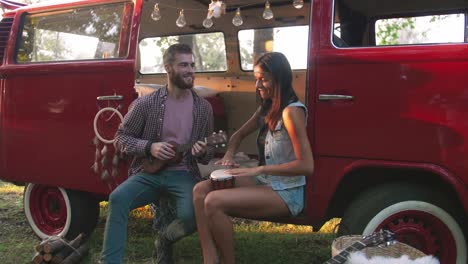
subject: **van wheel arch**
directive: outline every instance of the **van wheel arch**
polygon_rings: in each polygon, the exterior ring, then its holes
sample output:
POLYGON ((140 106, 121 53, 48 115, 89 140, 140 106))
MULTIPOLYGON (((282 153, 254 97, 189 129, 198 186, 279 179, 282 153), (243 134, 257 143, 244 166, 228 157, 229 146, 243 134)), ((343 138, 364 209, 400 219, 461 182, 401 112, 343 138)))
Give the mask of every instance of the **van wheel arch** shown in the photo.
POLYGON ((343 176, 343 177, 336 189, 333 196, 330 201, 327 213, 327 218, 342 217, 344 212, 349 206, 351 202, 363 193, 380 185, 385 184, 397 183, 408 184, 416 184, 427 188, 436 189, 440 192, 444 193, 448 199, 461 208, 462 204, 453 187, 445 181, 441 179, 440 175, 435 174, 427 171, 415 169, 405 169, 370 167, 365 167, 353 171, 343 176))
POLYGON ((23 197, 23 206, 25 215, 28 223, 36 236, 42 239, 52 236, 60 236, 69 239, 73 239, 80 233, 90 234, 96 227, 99 215, 99 205, 98 200, 88 193, 66 189, 59 187, 42 185, 30 183, 25 186, 23 197))
POLYGON ((382 184, 367 190, 354 199, 344 213, 340 226, 339 235, 356 234, 367 235, 382 228, 388 229, 396 233, 397 240, 414 246, 427 254, 438 255, 441 259, 441 263, 455 263, 467 263, 467 228, 463 226, 465 216, 447 197, 444 193, 416 184, 410 184, 403 182, 396 183, 382 184), (442 244, 427 241, 444 241, 442 244))

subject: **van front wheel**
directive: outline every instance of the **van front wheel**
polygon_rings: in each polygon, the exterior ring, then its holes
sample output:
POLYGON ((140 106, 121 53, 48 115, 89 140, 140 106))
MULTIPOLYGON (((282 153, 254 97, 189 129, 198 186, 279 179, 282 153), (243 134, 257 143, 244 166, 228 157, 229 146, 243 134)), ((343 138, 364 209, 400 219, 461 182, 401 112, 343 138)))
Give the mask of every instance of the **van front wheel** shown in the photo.
POLYGON ((408 244, 420 250, 426 254, 436 256, 442 264, 460 263, 467 264, 467 244, 462 225, 464 215, 457 212, 452 203, 441 193, 418 185, 398 183, 387 184, 372 188, 355 199, 345 212, 340 225, 340 235, 349 234, 357 234, 368 235, 381 229, 389 230, 396 234, 397 241, 408 244))
POLYGON ((30 183, 25 188, 23 198, 24 210, 26 218, 33 231, 39 238, 43 239, 52 236, 61 236, 68 239, 72 239, 82 232, 88 234, 92 232, 96 226, 99 214, 99 206, 98 201, 89 194, 72 190, 68 190, 58 187, 34 184, 30 183))

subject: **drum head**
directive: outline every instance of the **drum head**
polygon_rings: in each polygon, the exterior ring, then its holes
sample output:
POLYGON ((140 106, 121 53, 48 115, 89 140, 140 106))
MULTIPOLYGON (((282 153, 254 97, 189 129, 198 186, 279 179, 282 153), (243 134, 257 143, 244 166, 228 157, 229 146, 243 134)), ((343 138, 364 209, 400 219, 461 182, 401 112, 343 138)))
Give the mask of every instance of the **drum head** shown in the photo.
POLYGON ((232 175, 226 173, 226 169, 220 169, 212 172, 210 176, 210 179, 215 180, 225 180, 229 179, 233 177, 232 175))

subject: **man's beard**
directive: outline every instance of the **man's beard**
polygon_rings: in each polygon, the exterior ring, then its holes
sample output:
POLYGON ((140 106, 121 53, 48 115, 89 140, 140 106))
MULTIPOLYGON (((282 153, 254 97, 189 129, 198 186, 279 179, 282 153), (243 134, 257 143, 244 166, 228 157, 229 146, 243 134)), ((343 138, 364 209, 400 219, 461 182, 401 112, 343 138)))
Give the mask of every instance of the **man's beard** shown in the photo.
POLYGON ((182 89, 189 89, 193 88, 194 80, 195 79, 193 73, 190 77, 192 78, 192 81, 188 83, 185 81, 181 74, 177 74, 171 73, 170 76, 170 81, 178 87, 182 89))

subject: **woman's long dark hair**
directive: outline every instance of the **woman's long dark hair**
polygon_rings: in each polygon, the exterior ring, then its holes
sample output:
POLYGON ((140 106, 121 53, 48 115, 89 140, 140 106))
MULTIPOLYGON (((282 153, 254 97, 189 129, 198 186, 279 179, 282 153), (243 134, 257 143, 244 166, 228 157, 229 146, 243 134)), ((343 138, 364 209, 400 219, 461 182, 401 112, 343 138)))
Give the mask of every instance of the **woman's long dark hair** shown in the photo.
POLYGON ((297 101, 298 98, 292 86, 292 79, 293 77, 290 65, 286 57, 282 53, 276 52, 271 52, 263 55, 258 58, 254 66, 259 66, 263 71, 272 74, 273 80, 272 99, 262 100, 259 95, 259 91, 257 89, 257 96, 261 101, 261 109, 262 115, 265 115, 265 122, 270 130, 273 131, 282 114, 283 109, 292 102, 297 101))

